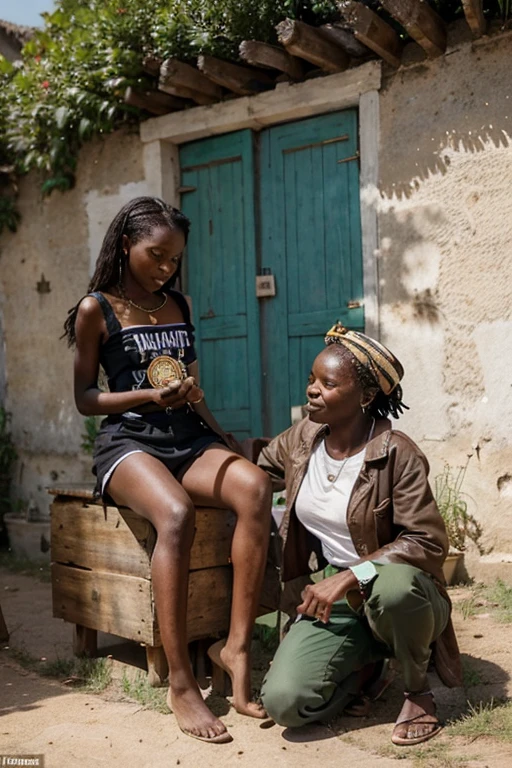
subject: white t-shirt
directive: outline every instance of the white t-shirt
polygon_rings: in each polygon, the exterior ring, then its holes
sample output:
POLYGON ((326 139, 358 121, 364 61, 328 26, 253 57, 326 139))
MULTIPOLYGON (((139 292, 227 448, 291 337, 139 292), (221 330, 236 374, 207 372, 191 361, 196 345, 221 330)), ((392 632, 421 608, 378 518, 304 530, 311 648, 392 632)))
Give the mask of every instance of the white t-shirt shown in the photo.
POLYGON ((348 505, 352 491, 363 464, 366 448, 353 456, 339 461, 329 457, 323 439, 311 455, 307 472, 299 491, 296 501, 296 514, 301 523, 320 540, 324 557, 330 564, 341 567, 351 566, 360 560, 351 538, 346 519, 348 505))

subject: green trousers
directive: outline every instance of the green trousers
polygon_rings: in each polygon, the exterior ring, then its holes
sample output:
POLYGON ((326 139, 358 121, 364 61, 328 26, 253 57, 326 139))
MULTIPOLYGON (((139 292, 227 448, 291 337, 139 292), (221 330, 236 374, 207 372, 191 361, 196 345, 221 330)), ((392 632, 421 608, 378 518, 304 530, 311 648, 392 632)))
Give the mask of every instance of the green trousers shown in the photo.
POLYGON ((319 720, 329 720, 344 708, 359 692, 359 670, 366 664, 387 658, 395 658, 401 663, 405 691, 422 691, 427 685, 426 673, 431 653, 430 645, 446 627, 450 613, 449 604, 439 593, 431 577, 419 569, 403 564, 375 565, 378 573, 366 602, 357 612, 344 599, 334 604, 330 620, 327 624, 309 617, 303 617, 294 624, 279 647, 262 687, 261 695, 264 706, 270 717, 283 726, 295 727, 319 720))

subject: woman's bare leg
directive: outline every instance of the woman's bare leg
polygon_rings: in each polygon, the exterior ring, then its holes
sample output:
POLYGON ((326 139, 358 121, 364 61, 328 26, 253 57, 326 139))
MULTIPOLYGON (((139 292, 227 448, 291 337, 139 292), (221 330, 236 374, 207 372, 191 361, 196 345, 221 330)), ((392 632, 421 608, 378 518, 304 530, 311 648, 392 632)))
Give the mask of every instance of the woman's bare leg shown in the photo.
POLYGON ((271 504, 271 485, 268 476, 256 466, 220 445, 213 445, 194 461, 182 477, 182 486, 196 505, 232 508, 238 517, 233 538, 231 558, 234 571, 233 592, 229 636, 221 654, 222 663, 228 670, 232 679, 234 704, 238 712, 255 717, 264 717, 266 712, 258 705, 251 702, 251 678, 250 648, 252 632, 259 602, 266 561, 270 530, 271 504))
POLYGON ((178 482, 160 461, 144 453, 138 453, 127 457, 116 469, 109 483, 108 492, 118 505, 129 507, 150 521, 156 530, 157 538, 151 563, 152 579, 160 632, 170 671, 169 705, 175 715, 182 730, 199 738, 211 739, 222 735, 226 741, 230 738, 223 723, 212 714, 204 702, 191 668, 188 652, 186 625, 190 552, 194 535, 195 509, 190 498, 178 482))

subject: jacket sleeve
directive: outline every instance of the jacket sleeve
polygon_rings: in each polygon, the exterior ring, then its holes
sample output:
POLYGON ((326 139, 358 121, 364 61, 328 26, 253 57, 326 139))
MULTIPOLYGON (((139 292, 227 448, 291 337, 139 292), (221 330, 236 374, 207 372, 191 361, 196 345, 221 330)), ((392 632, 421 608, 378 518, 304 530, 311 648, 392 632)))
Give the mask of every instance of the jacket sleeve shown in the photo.
POLYGON ((257 463, 271 478, 274 491, 283 490, 285 486, 285 469, 286 459, 288 455, 288 437, 292 427, 274 438, 269 444, 263 447, 259 455, 257 463))
MULTIPOLYGON (((396 454, 392 482, 391 496, 388 513, 392 517, 391 524, 392 540, 382 545, 365 559, 381 563, 395 562, 409 564, 432 574, 438 576, 448 551, 448 540, 444 523, 439 512, 428 481, 428 464, 424 456, 418 451, 408 453, 406 460, 402 462, 396 454)), ((384 514, 384 510, 375 511, 378 531, 378 514, 384 514)))

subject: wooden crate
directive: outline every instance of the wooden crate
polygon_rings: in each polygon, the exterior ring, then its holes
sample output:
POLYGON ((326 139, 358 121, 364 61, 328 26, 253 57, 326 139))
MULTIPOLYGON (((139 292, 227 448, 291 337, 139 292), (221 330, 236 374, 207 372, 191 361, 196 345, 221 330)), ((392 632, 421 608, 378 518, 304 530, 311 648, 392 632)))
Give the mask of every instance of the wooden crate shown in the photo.
MULTIPOLYGON (((155 542, 155 531, 149 522, 127 508, 105 507, 93 500, 90 491, 77 489, 54 489, 55 499, 51 506, 51 535, 53 616, 75 624, 74 651, 79 654, 96 652, 96 634, 98 630, 146 644, 150 682, 158 685, 167 674, 167 666, 160 639, 151 579, 150 560, 155 542)), ((196 532, 191 554, 189 581, 187 632, 188 642, 225 633, 229 626, 232 579, 230 553, 235 517, 231 511, 209 508, 196 508, 196 532)))

